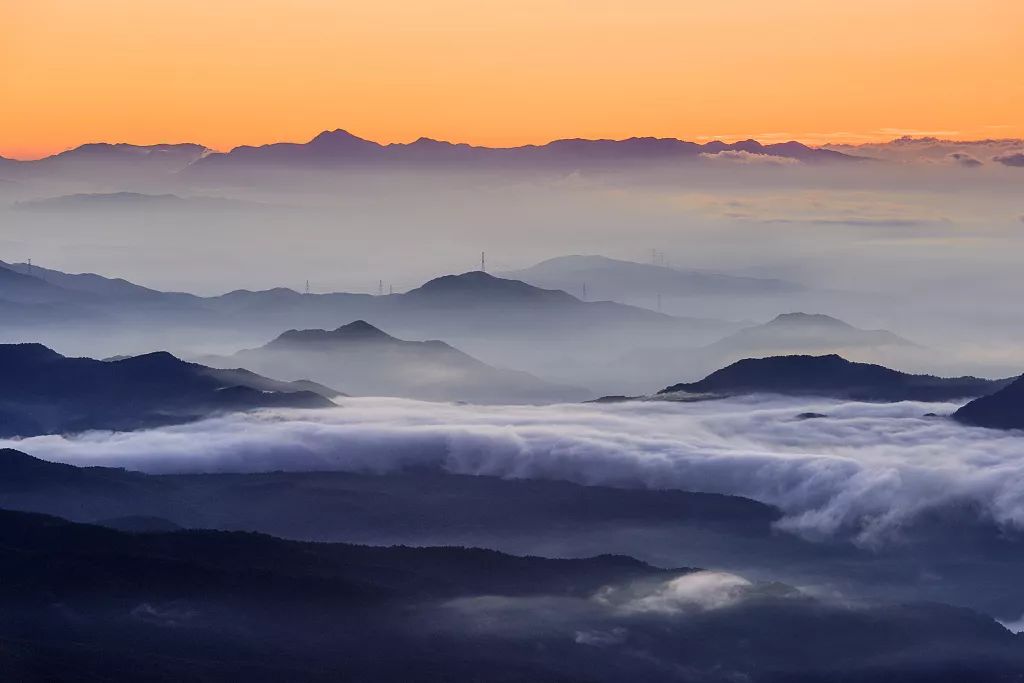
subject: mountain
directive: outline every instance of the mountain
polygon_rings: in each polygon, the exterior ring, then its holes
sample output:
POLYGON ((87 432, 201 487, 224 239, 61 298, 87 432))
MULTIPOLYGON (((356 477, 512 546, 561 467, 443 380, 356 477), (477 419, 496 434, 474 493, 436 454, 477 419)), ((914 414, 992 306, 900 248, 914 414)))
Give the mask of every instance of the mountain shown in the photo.
POLYGON ((333 404, 324 394, 312 392, 310 384, 294 385, 251 375, 245 372, 216 370, 182 361, 167 353, 160 352, 108 362, 84 358, 67 358, 40 344, 0 344, 0 375, 3 379, 3 392, 0 398, 0 436, 22 436, 81 431, 93 429, 124 430, 183 422, 222 412, 272 407, 325 407, 333 404))
POLYGON ((289 330, 260 348, 244 350, 225 358, 208 358, 203 361, 214 365, 235 364, 277 377, 314 377, 332 385, 343 386, 350 394, 375 396, 395 396, 425 400, 462 401, 485 403, 553 402, 578 400, 587 396, 586 390, 550 384, 527 373, 492 367, 441 341, 405 341, 389 335, 362 319, 330 331, 321 329, 289 330))
POLYGON ((629 303, 644 301, 650 305, 657 297, 676 298, 728 295, 737 296, 768 296, 795 292, 803 289, 802 285, 783 280, 743 277, 614 259, 595 255, 572 255, 553 258, 521 270, 504 272, 501 276, 526 282, 536 286, 579 293, 582 299, 599 300, 605 299, 629 303))
POLYGON ((768 323, 742 329, 707 347, 709 351, 750 355, 776 355, 825 351, 840 352, 845 349, 880 347, 912 347, 913 343, 887 330, 867 330, 858 328, 836 318, 827 315, 796 312, 779 315, 768 323))
POLYGON ((1006 386, 1012 379, 990 380, 973 377, 943 378, 927 375, 912 375, 877 365, 851 362, 835 354, 820 356, 796 355, 741 360, 715 372, 697 382, 675 384, 658 392, 659 396, 668 397, 673 394, 689 394, 713 396, 724 396, 763 393, 827 397, 863 401, 947 401, 989 394, 1006 386))
POLYGON ((380 166, 459 166, 468 167, 495 166, 521 167, 535 165, 554 166, 605 165, 675 161, 701 161, 701 155, 732 151, 794 159, 808 163, 853 161, 855 157, 831 150, 812 148, 797 142, 763 145, 753 140, 728 143, 717 141, 701 144, 669 138, 631 138, 623 140, 561 139, 544 144, 505 148, 480 147, 421 138, 411 143, 381 144, 360 138, 344 130, 338 129, 320 133, 306 143, 277 143, 259 146, 242 146, 225 153, 207 154, 193 163, 188 172, 206 172, 226 168, 263 168, 286 167, 325 168, 380 166))
POLYGON ((628 370, 610 363, 636 347, 638 338, 677 348, 704 345, 738 329, 738 324, 707 318, 673 316, 612 301, 583 301, 563 291, 546 289, 476 271, 436 278, 408 292, 377 296, 357 293, 301 293, 284 287, 260 291, 238 290, 214 297, 157 291, 117 278, 71 273, 16 263, 1 274, 19 286, 0 284, 0 314, 4 314, 6 341, 40 341, 88 355, 103 357, 163 348, 193 357, 257 346, 288 329, 333 329, 348 321, 363 320, 401 339, 440 339, 491 367, 512 367, 560 384, 593 388, 602 394, 616 389, 628 370))
POLYGON ((150 302, 159 299, 185 298, 198 301, 198 297, 189 294, 163 292, 138 285, 121 278, 109 278, 91 273, 73 274, 26 263, 6 263, 0 260, 0 297, 10 298, 10 290, 3 271, 12 271, 49 287, 63 290, 61 295, 64 299, 69 296, 68 292, 79 292, 95 297, 97 302, 102 298, 116 300, 143 300, 150 302))
POLYGON ((1013 138, 970 140, 952 140, 929 136, 918 137, 905 136, 885 142, 874 142, 859 144, 827 144, 822 147, 845 154, 903 163, 941 164, 966 168, 975 168, 987 165, 998 167, 998 157, 1024 151, 1024 139, 1013 138))
POLYGON ((205 146, 191 143, 173 144, 137 145, 122 143, 89 143, 34 161, 22 163, 22 169, 29 171, 78 173, 89 171, 101 174, 111 171, 139 173, 146 175, 153 173, 164 175, 177 172, 197 161, 210 152, 205 146))
POLYGON ((40 279, 33 274, 28 274, 0 261, 0 300, 16 303, 32 304, 66 302, 74 300, 83 301, 82 297, 77 296, 76 293, 40 279))
POLYGON ((712 339, 736 328, 733 324, 715 320, 673 317, 642 308, 611 302, 584 302, 562 291, 542 289, 519 281, 499 278, 480 271, 438 277, 408 292, 381 296, 342 293, 305 295, 285 288, 255 292, 242 290, 203 300, 204 307, 265 330, 272 323, 293 328, 326 328, 324 320, 362 320, 402 337, 442 339, 488 363, 482 354, 505 358, 502 351, 515 346, 520 356, 551 355, 552 350, 572 348, 579 355, 599 346, 603 350, 627 345, 641 335, 670 339, 712 339))
POLYGON ((381 683, 396 681, 585 681, 607 683, 635 678, 654 683, 746 681, 905 681, 1008 680, 1024 665, 1018 638, 989 617, 965 609, 936 604, 856 604, 810 597, 782 584, 750 581, 734 575, 688 569, 660 569, 624 556, 603 555, 578 559, 549 559, 454 547, 378 547, 286 541, 258 534, 199 531, 131 533, 34 514, 0 511, 0 610, 0 668, 8 679, 27 682, 72 680, 322 682, 342 679, 381 683))
POLYGON ((965 424, 1000 429, 1024 429, 1024 378, 1018 378, 999 390, 977 398, 959 409, 953 414, 953 418, 965 424))
MULTIPOLYGON (((114 519, 147 518, 182 527, 263 532, 297 540, 416 544, 429 537, 438 543, 489 547, 533 553, 548 546, 567 556, 589 553, 595 535, 606 534, 613 528, 644 529, 647 536, 658 533, 677 538, 701 536, 749 561, 756 552, 740 539, 769 539, 781 512, 770 506, 740 497, 695 492, 583 486, 567 482, 460 475, 418 467, 393 472, 357 473, 344 471, 186 474, 148 474, 109 467, 81 467, 44 461, 18 451, 0 449, 0 508, 52 514, 80 522, 99 523, 114 519)), ((633 542, 624 536, 625 543, 606 544, 605 548, 643 552, 644 542, 633 542)), ((783 538, 771 548, 776 554, 793 544, 783 538)), ((698 557, 703 551, 695 540, 687 552, 698 557)))

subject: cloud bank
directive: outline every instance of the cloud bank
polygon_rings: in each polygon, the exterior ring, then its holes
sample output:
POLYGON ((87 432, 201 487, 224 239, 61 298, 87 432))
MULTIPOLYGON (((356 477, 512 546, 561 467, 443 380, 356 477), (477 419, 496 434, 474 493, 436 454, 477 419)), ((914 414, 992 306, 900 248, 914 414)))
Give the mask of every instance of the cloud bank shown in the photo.
POLYGON ((946 414, 958 407, 952 404, 871 404, 772 397, 753 397, 697 403, 644 402, 606 405, 480 406, 429 403, 395 399, 343 399, 337 409, 236 414, 186 425, 128 433, 93 432, 77 436, 48 436, 0 443, 49 460, 85 465, 119 466, 155 473, 343 470, 384 473, 412 467, 436 467, 453 473, 564 480, 583 484, 649 488, 670 488, 740 495, 776 505, 786 513, 779 526, 811 538, 851 536, 865 545, 884 541, 923 512, 942 505, 971 503, 999 524, 1024 529, 1024 436, 958 425, 943 417, 922 417, 927 412, 946 414), (824 413, 827 418, 801 421, 796 416, 805 412, 824 413))
POLYGON ((744 150, 724 150, 716 153, 700 153, 701 158, 713 161, 719 161, 749 165, 794 166, 802 165, 801 161, 794 158, 762 153, 749 152, 744 150))

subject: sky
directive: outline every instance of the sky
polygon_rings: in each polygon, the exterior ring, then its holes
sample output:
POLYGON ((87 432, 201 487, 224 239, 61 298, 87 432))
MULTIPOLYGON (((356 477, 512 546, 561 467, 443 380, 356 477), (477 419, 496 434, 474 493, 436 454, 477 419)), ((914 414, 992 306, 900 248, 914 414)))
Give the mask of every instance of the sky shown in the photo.
POLYGON ((721 138, 798 139, 810 142, 876 140, 917 133, 959 138, 1024 136, 1024 40, 1024 4, 1017 0, 774 0, 718 0, 714 2, 570 0, 146 0, 0 0, 0 156, 31 159, 95 140, 140 143, 195 141, 217 149, 284 140, 306 140, 322 129, 342 128, 377 141, 410 141, 421 136, 491 145, 538 143, 561 137, 671 136, 692 139, 721 138))

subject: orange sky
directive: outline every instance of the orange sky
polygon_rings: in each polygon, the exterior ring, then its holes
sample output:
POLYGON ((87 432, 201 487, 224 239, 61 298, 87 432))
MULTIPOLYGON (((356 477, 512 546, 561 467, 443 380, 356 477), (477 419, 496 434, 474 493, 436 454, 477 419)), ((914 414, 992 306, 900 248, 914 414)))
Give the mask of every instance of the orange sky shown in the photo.
POLYGON ((283 140, 306 140, 321 129, 341 127, 379 141, 408 141, 420 136, 495 145, 541 142, 560 137, 623 137, 634 136, 795 138, 811 142, 889 138, 909 131, 956 137, 1024 136, 1024 1, 1013 0, 509 0, 0 0, 0 156, 32 158, 90 141, 163 142, 196 141, 218 149, 283 140))

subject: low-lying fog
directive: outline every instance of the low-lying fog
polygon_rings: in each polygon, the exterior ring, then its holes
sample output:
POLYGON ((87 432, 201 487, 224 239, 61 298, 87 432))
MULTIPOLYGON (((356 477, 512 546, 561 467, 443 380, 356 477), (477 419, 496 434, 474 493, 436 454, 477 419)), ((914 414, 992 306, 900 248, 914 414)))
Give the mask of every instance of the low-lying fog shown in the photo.
MULTIPOLYGON (((370 292, 405 291, 439 275, 478 269, 482 250, 491 272, 513 271, 564 254, 595 254, 728 274, 781 278, 806 288, 787 295, 640 298, 626 302, 675 314, 757 323, 794 310, 832 314, 862 328, 888 328, 926 347, 942 347, 943 359, 923 364, 939 372, 971 372, 995 376, 1017 374, 1024 365, 1019 343, 1024 323, 1014 314, 1024 279, 1018 256, 1024 248, 1024 207, 1019 190, 1024 170, 995 164, 967 168, 951 162, 902 166, 875 162, 820 166, 724 161, 643 170, 457 174, 445 172, 295 173, 245 181, 180 177, 126 181, 62 181, 28 178, 5 184, 0 199, 3 261, 33 261, 68 272, 91 271, 161 289, 213 294, 241 288, 289 287, 296 290, 370 292), (72 193, 173 193, 181 200, 135 200, 48 204, 45 199, 72 193)), ((71 329, 59 339, 61 350, 95 353, 95 339, 77 339, 71 329)), ((524 360, 497 352, 484 360, 503 367, 530 369, 524 360)), ((194 348, 170 349, 181 354, 210 351, 214 342, 192 334, 194 348)), ((635 348, 657 347, 656 340, 637 338, 635 348)), ((591 297, 600 295, 600 282, 590 282, 591 297)), ((565 379, 590 387, 580 376, 565 379)), ((150 349, 114 349, 110 354, 150 349)))
POLYGON ((758 396, 692 403, 650 402, 522 407, 457 405, 393 399, 339 399, 339 408, 314 411, 273 411, 233 415, 175 427, 125 433, 92 432, 76 436, 45 436, 2 443, 45 459, 82 465, 110 465, 151 472, 234 472, 335 470, 382 473, 417 467, 434 467, 454 473, 562 480, 622 487, 669 488, 740 495, 779 506, 785 513, 780 528, 813 539, 852 535, 860 545, 875 546, 897 538, 901 527, 926 512, 952 505, 978 510, 983 518, 1011 528, 1024 528, 1024 439, 1017 433, 965 427, 941 416, 956 408, 954 404, 914 403, 875 404, 758 396), (826 415, 807 420, 804 412, 826 415))

